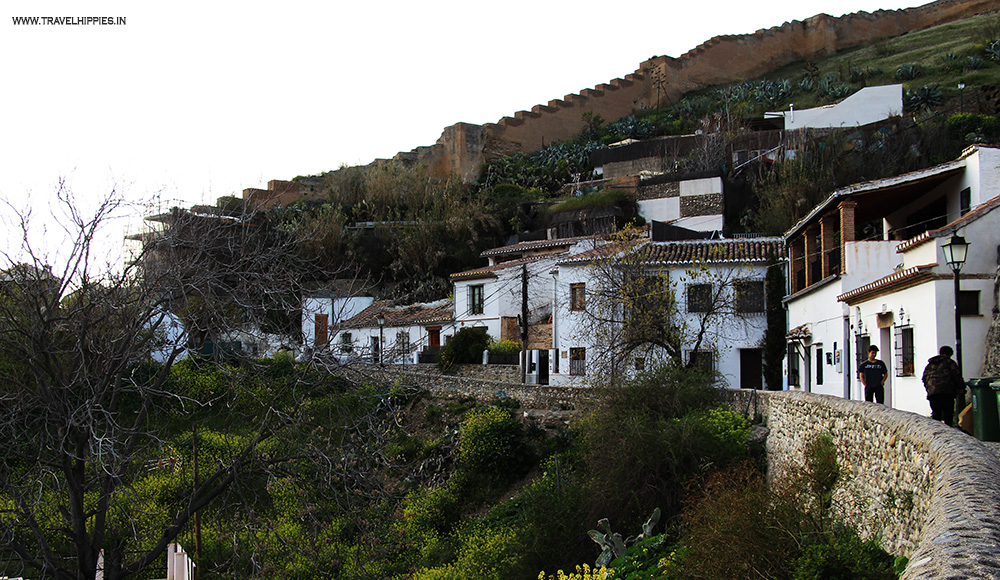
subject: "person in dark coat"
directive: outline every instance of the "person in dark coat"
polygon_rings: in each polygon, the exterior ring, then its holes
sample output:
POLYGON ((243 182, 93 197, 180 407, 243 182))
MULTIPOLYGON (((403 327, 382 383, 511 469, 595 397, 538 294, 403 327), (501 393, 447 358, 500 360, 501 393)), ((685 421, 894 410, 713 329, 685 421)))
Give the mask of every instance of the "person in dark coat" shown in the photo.
POLYGON ((930 406, 932 419, 943 421, 949 426, 953 426, 953 419, 955 399, 957 395, 964 393, 965 387, 961 372, 956 362, 951 359, 954 350, 949 346, 942 346, 939 350, 939 355, 930 358, 923 372, 922 377, 930 406))

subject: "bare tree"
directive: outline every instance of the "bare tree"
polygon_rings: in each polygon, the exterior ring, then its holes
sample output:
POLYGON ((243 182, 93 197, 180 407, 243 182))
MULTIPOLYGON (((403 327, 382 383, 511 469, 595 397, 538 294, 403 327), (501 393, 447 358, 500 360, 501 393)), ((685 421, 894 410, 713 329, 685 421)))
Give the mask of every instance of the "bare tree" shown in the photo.
MULTIPOLYGON (((115 192, 104 198, 92 215, 85 215, 65 187, 57 195, 68 242, 55 249, 36 246, 28 213, 15 210, 7 225, 20 231, 23 246, 0 254, 0 441, 0 556, 1 574, 92 580, 100 569, 107 580, 137 574, 156 562, 197 513, 241 483, 302 456, 301 447, 274 445, 275 437, 312 432, 304 423, 309 385, 296 374, 257 391, 229 382, 199 395, 173 392, 172 370, 193 336, 195 343, 225 340, 228 332, 267 327, 269 317, 297 302, 296 277, 289 264, 295 241, 260 215, 199 215, 195 212, 172 211, 168 227, 143 237, 142 251, 116 271, 99 267, 97 251, 103 226, 127 208, 115 192), (168 438, 198 421, 211 422, 215 442, 196 480, 189 469, 173 471, 184 456, 168 438), (186 323, 165 331, 175 312, 181 312, 186 323), (151 500, 152 489, 168 490, 151 500)), ((254 377, 253 371, 232 378, 254 377)))
POLYGON ((716 353, 735 338, 744 337, 763 322, 762 318, 748 315, 756 310, 754 303, 763 304, 763 281, 752 281, 748 264, 732 263, 723 253, 721 242, 701 241, 699 250, 679 259, 666 255, 685 243, 651 243, 633 228, 627 228, 615 235, 611 243, 595 248, 587 266, 587 299, 578 333, 589 338, 594 354, 588 362, 602 376, 621 376, 633 370, 637 360, 666 363, 678 366, 696 366, 706 363, 690 353, 716 353))

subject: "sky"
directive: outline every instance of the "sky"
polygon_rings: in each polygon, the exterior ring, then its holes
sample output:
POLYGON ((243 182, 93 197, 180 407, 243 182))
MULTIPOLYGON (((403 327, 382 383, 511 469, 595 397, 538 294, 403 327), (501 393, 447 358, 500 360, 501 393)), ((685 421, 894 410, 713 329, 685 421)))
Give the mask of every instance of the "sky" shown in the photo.
MULTIPOLYGON (((921 5, 920 0, 773 0, 763 3, 723 0, 696 2, 627 0, 599 4, 512 0, 484 2, 442 0, 361 2, 154 2, 13 0, 0 7, 0 200, 7 201, 1 250, 9 254, 21 239, 10 231, 9 213, 16 209, 45 217, 60 179, 84 209, 112 191, 143 208, 204 203, 276 180, 366 163, 435 142, 444 128, 458 122, 483 124, 633 72, 642 61, 657 55, 679 56, 715 35, 747 33, 823 13, 832 15, 921 5), (125 24, 56 24, 56 16, 125 18, 125 24), (15 17, 51 17, 53 24, 15 25, 15 17)), ((103 234, 120 241, 121 227, 103 234)), ((35 243, 55 243, 49 236, 35 243)))

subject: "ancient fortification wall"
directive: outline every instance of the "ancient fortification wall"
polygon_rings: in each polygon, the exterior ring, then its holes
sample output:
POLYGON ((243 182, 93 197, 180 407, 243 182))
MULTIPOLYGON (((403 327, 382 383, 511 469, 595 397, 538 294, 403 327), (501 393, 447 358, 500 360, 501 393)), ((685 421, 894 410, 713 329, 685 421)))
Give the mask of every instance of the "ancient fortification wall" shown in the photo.
POLYGON ((664 94, 674 101, 687 91, 744 78, 753 78, 795 61, 816 58, 912 30, 930 27, 1000 8, 999 0, 939 0, 919 7, 901 10, 861 12, 835 18, 824 14, 747 34, 714 37, 678 58, 662 56, 645 61, 631 74, 531 108, 482 127, 463 123, 445 129, 437 144, 397 155, 403 159, 425 162, 437 172, 453 171, 467 180, 475 179, 477 170, 482 163, 516 151, 532 152, 549 143, 574 137, 583 128, 582 113, 592 111, 611 121, 666 100, 664 94))
POLYGON ((820 433, 830 434, 837 445, 841 477, 834 492, 834 509, 842 520, 854 524, 865 537, 877 537, 890 554, 909 556, 910 562, 902 580, 1000 578, 1000 504, 996 500, 1000 491, 1000 462, 982 443, 961 432, 922 416, 894 410, 875 404, 796 392, 729 391, 734 409, 760 413, 770 431, 767 441, 767 453, 773 476, 802 469, 805 446, 820 433))

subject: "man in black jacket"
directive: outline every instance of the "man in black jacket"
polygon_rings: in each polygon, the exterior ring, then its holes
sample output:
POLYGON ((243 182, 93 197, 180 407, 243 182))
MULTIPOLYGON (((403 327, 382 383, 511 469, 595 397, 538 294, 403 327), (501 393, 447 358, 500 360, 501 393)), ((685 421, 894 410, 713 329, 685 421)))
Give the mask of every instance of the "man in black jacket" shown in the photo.
POLYGON ((932 419, 944 421, 947 425, 952 426, 955 400, 956 396, 964 392, 965 386, 961 373, 956 362, 951 359, 954 350, 949 346, 942 346, 939 350, 940 354, 930 358, 923 372, 922 377, 930 406, 932 419))

